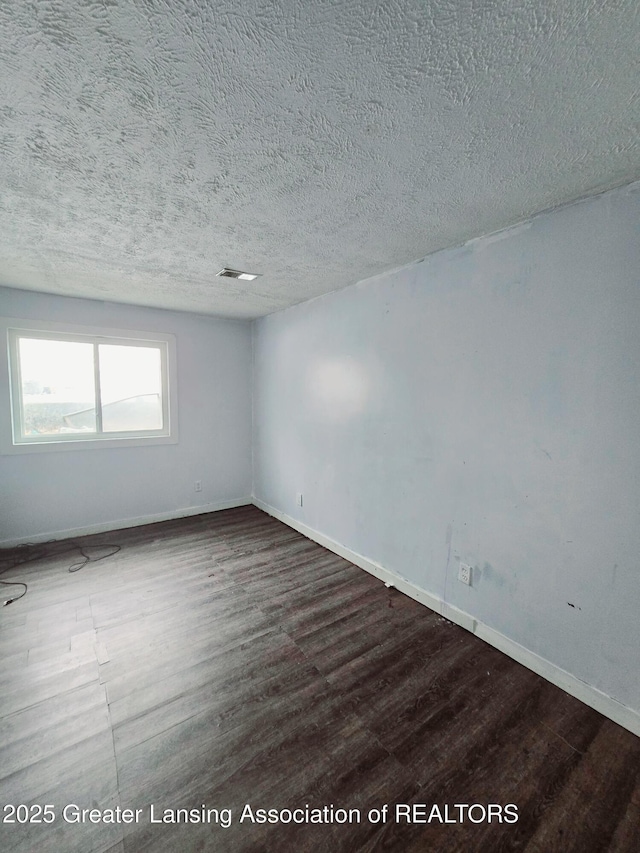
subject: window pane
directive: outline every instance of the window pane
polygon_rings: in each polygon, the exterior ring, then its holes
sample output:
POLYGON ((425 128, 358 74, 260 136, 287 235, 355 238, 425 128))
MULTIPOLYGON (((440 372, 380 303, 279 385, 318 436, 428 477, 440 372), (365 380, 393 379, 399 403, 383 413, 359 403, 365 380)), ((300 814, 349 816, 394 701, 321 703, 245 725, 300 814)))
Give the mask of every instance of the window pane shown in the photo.
POLYGON ((96 433, 93 345, 89 343, 19 338, 19 352, 23 414, 23 436, 51 435, 77 433, 96 433))
POLYGON ((141 430, 159 430, 163 428, 162 397, 161 353, 159 347, 116 345, 99 344, 100 379, 102 406, 103 432, 117 432, 141 430))

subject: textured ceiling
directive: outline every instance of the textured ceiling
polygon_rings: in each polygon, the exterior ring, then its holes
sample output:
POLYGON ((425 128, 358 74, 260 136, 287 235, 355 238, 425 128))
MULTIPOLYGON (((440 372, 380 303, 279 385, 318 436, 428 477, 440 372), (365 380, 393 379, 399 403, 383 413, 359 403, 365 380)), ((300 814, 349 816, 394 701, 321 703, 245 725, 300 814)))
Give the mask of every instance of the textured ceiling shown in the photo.
POLYGON ((0 285, 238 317, 255 317, 346 285, 515 222, 546 208, 640 177, 639 105, 640 5, 636 0, 353 0, 219 0, 2 0, 0 7, 0 285), (223 265, 263 273, 255 283, 214 278, 223 265))

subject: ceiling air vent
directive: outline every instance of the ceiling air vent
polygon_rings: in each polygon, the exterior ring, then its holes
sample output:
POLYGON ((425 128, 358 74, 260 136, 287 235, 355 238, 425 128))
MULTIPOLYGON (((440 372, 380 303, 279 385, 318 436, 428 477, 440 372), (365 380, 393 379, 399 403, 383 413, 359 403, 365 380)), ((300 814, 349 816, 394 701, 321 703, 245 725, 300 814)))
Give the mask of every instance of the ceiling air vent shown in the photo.
POLYGON ((251 281, 259 277, 259 274, 255 274, 229 268, 224 268, 215 275, 222 277, 228 277, 247 281, 251 281))

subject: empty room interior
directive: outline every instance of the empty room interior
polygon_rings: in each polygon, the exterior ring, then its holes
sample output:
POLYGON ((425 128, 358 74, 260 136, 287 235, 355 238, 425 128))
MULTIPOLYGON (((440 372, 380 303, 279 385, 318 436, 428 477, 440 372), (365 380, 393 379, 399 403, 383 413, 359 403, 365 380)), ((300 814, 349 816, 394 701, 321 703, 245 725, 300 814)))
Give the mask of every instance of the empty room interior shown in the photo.
POLYGON ((0 736, 0 850, 21 853, 264 852, 485 851, 636 853, 640 848, 640 7, 637 2, 442 0, 378 2, 223 0, 8 0, 0 6, 0 736))

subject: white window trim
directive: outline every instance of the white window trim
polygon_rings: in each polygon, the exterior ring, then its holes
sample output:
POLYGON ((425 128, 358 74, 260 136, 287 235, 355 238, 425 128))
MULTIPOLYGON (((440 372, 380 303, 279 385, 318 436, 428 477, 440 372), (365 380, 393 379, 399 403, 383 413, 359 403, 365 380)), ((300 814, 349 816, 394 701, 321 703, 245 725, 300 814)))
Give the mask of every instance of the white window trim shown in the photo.
POLYGON ((14 454, 148 446, 178 443, 176 336, 165 333, 65 324, 10 318, 0 318, 0 332, 7 344, 0 348, 0 453, 7 455, 14 454), (155 344, 160 346, 166 391, 163 395, 163 431, 140 431, 132 434, 83 436, 72 434, 63 438, 36 440, 15 440, 14 436, 18 434, 21 415, 20 404, 19 362, 17 354, 17 338, 26 336, 94 343, 122 344, 129 346, 155 344))

